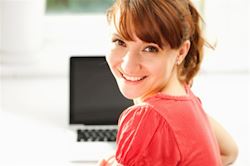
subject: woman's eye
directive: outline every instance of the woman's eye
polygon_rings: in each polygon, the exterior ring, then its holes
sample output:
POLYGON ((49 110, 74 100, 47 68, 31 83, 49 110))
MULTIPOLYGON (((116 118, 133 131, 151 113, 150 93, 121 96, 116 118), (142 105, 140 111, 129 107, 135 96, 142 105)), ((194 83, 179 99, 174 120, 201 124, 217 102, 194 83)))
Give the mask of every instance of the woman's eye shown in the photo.
POLYGON ((153 46, 149 46, 145 48, 144 51, 146 52, 150 52, 155 53, 159 51, 159 49, 157 47, 153 46))
POLYGON ((118 46, 126 47, 126 46, 125 42, 119 39, 114 39, 112 42, 116 44, 118 46))

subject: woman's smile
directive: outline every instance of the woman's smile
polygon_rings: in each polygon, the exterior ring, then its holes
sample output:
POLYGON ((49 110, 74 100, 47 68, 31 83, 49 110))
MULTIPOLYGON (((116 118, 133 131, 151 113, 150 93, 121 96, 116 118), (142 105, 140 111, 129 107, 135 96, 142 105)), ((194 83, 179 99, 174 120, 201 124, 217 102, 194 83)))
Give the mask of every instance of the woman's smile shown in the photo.
POLYGON ((139 83, 146 79, 148 77, 146 76, 132 76, 122 73, 121 74, 122 77, 126 82, 131 83, 139 83))

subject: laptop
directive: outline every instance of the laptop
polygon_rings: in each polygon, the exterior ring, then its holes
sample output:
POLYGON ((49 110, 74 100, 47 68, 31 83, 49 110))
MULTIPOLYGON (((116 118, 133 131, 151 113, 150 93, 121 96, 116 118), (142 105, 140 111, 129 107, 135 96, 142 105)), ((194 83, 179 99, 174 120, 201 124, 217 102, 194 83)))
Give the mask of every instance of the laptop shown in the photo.
POLYGON ((69 120, 70 128, 73 132, 74 136, 72 142, 70 152, 70 162, 98 161, 104 157, 115 153, 115 143, 118 120, 121 112, 133 104, 131 100, 126 99, 120 92, 116 82, 109 68, 104 56, 74 56, 70 58, 70 103, 69 120))

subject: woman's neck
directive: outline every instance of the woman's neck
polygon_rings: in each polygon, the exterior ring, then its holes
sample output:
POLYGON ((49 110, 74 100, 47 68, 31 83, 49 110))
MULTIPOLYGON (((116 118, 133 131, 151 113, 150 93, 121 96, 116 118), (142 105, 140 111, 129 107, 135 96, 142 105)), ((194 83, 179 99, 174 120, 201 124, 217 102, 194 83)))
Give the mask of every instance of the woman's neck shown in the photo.
POLYGON ((168 86, 166 86, 162 89, 161 93, 163 93, 167 95, 176 96, 186 96, 187 94, 185 86, 186 85, 179 80, 173 80, 175 81, 171 81, 166 85, 168 86))

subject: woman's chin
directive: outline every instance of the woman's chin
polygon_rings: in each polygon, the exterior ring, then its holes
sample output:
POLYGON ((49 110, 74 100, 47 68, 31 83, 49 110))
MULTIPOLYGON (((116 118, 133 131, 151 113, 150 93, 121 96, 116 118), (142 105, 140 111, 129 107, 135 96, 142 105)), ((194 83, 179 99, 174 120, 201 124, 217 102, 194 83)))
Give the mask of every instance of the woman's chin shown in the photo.
POLYGON ((126 93, 122 93, 125 98, 132 100, 136 98, 136 97, 133 96, 135 95, 131 95, 126 93))
POLYGON ((134 92, 130 92, 124 91, 121 90, 122 95, 126 98, 132 100, 136 99, 136 98, 140 97, 140 95, 136 93, 136 95, 134 92))

